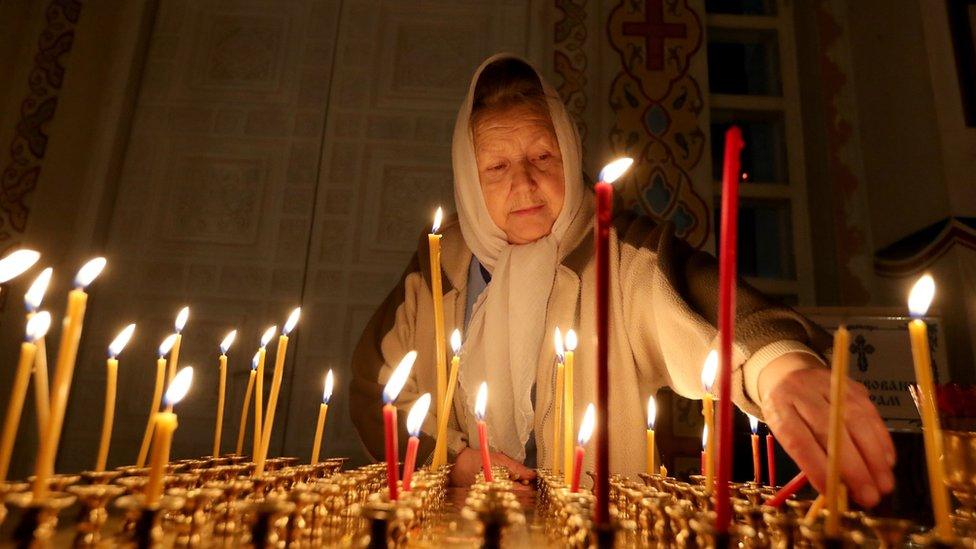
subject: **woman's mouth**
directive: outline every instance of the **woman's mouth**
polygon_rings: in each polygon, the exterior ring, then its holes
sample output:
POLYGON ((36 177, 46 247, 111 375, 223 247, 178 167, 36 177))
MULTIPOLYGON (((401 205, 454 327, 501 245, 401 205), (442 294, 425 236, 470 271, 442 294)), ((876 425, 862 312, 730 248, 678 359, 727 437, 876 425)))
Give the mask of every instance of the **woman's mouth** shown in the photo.
POLYGON ((539 205, 530 207, 512 211, 512 215, 524 216, 525 215, 531 215, 540 212, 544 207, 544 203, 539 205))

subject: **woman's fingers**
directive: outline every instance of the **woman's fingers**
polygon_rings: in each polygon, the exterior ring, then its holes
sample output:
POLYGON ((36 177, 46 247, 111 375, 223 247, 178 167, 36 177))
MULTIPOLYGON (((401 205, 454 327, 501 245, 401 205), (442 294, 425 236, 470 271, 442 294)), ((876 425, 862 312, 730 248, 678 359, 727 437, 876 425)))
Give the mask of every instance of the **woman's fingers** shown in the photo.
POLYGON ((820 491, 825 488, 826 468, 826 453, 811 430, 807 422, 803 420, 791 403, 781 403, 765 413, 768 424, 783 448, 806 474, 812 485, 820 491))
POLYGON ((524 479, 531 480, 536 477, 536 472, 521 463, 514 460, 505 454, 492 452, 492 456, 493 464, 500 465, 506 468, 514 475, 516 480, 524 479))
POLYGON ((874 437, 875 443, 874 447, 880 451, 886 464, 889 469, 895 465, 896 459, 896 451, 891 437, 877 409, 870 400, 870 396, 862 384, 852 381, 849 386, 862 389, 860 391, 856 389, 847 394, 847 403, 851 407, 847 417, 863 420, 854 427, 865 428, 874 437))

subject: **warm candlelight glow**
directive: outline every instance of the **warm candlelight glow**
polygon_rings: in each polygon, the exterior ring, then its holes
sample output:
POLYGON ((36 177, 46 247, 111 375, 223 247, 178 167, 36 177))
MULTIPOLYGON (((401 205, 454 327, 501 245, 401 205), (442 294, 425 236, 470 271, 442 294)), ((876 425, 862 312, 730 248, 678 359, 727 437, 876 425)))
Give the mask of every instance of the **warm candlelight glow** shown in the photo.
POLYGON ((564 360, 565 348, 562 333, 559 327, 556 327, 554 331, 554 335, 553 339, 555 352, 557 356, 557 358, 560 362, 564 360))
POLYGON ((258 365, 260 358, 260 351, 256 351, 252 358, 251 369, 252 370, 257 370, 258 365))
POLYGON ((701 375, 701 380, 703 388, 707 393, 711 393, 712 387, 716 377, 719 361, 718 353, 714 349, 708 354, 703 367, 701 375))
POLYGON ((759 422, 758 418, 750 414, 746 414, 748 418, 752 434, 755 435, 758 433, 758 426, 759 422))
POLYGON ((459 355, 461 350, 462 342, 462 336, 460 330, 456 329, 452 332, 450 341, 454 355, 459 355))
POLYGON ((653 430, 655 426, 657 413, 657 406, 655 396, 651 395, 648 399, 647 406, 647 428, 653 430))
POLYGON ((221 355, 225 355, 236 339, 237 333, 236 329, 228 333, 220 344, 221 355))
POLYGON ((589 403, 586 409, 581 423, 577 440, 578 445, 582 446, 586 445, 592 435, 595 424, 595 408, 593 403, 589 403))
POLYGON ((934 297, 935 289, 935 284, 933 279, 930 275, 925 274, 914 284, 910 293, 908 300, 908 305, 911 316, 916 318, 923 317, 927 312, 934 297))
POLYGON ((270 342, 276 333, 277 331, 277 326, 275 325, 268 328, 263 334, 261 338, 261 347, 266 347, 270 342))
POLYGON ((576 332, 572 329, 567 331, 565 339, 565 346, 567 351, 572 352, 576 350, 578 344, 578 340, 576 332))
POLYGON ((188 320, 190 310, 188 306, 184 306, 178 313, 174 323, 175 331, 177 333, 181 333, 185 326, 188 320))
POLYGON ((158 356, 161 358, 166 356, 170 351, 175 343, 178 334, 170 334, 162 341, 158 348, 158 356))
POLYGON ((328 404, 331 398, 333 392, 334 384, 334 377, 333 372, 330 368, 327 373, 325 378, 323 395, 322 400, 322 404, 328 404))
POLYGON ((29 342, 33 342, 44 337, 49 329, 51 322, 51 315, 46 311, 41 311, 33 316, 27 323, 26 328, 26 340, 29 342))
POLYGON ((189 390, 193 379, 193 366, 187 366, 180 369, 174 378, 166 392, 164 397, 164 401, 167 406, 175 406, 185 397, 189 390))
POLYGON ((53 268, 49 267, 43 270, 36 278, 28 290, 25 294, 25 305, 28 312, 33 312, 40 308, 42 302, 49 285, 53 272, 53 268))
POLYGON ((627 172, 633 163, 633 159, 628 157, 624 157, 617 159, 604 166, 599 175, 599 180, 606 183, 613 183, 620 177, 627 172))
POLYGON ((406 422, 407 431, 411 437, 419 437, 421 426, 428 412, 431 401, 431 397, 430 393, 424 393, 413 405, 410 410, 406 422))
POLYGON ((432 227, 431 234, 437 234, 443 219, 443 211, 441 207, 438 207, 435 213, 434 219, 432 227))
POLYGON ((383 390, 383 397, 385 405, 394 402, 408 379, 411 369, 416 359, 417 355, 417 351, 409 351, 403 358, 389 379, 383 390))
POLYGON ((22 249, 14 251, 0 260, 0 283, 6 282, 20 275, 36 263, 40 257, 40 253, 33 250, 22 249))
POLYGON ((282 330, 282 335, 288 336, 294 329, 298 322, 300 318, 301 312, 301 307, 296 307, 292 311, 287 319, 285 324, 282 330))
POLYGON ((702 447, 703 451, 706 450, 707 446, 708 438, 708 425, 704 425, 703 427, 702 436, 702 447))
POLYGON ((119 333, 109 346, 108 353, 110 358, 117 358, 117 357, 129 342, 134 332, 136 324, 132 323, 127 326, 122 330, 119 333))
POLYGON ((103 270, 107 262, 105 258, 98 257, 90 260, 81 267, 76 276, 74 282, 76 288, 82 289, 91 284, 94 280, 103 270))
POLYGON ((487 392, 488 390, 486 382, 482 382, 480 385, 477 393, 475 406, 474 410, 476 417, 479 421, 484 421, 486 416, 487 396, 487 392))

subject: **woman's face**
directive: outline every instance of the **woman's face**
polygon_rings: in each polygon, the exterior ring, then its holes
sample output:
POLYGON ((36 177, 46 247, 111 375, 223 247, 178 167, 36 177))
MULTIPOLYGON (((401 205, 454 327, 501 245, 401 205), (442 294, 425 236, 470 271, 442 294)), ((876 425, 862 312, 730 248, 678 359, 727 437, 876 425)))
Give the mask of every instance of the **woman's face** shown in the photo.
POLYGON ((489 214, 494 223, 505 232, 509 243, 514 244, 529 243, 548 235, 563 206, 565 191, 562 160, 556 136, 549 115, 538 106, 524 104, 497 110, 490 110, 478 116, 473 129, 475 150, 481 186, 489 214))

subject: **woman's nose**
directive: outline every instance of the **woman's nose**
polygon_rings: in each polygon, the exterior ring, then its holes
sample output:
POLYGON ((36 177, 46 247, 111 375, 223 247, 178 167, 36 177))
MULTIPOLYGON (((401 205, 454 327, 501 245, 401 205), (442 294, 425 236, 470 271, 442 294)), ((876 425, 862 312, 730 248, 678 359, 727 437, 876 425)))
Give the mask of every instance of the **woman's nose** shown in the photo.
POLYGON ((517 188, 523 186, 534 186, 536 183, 533 173, 533 164, 527 159, 523 159, 523 160, 516 162, 514 166, 512 187, 517 188))

